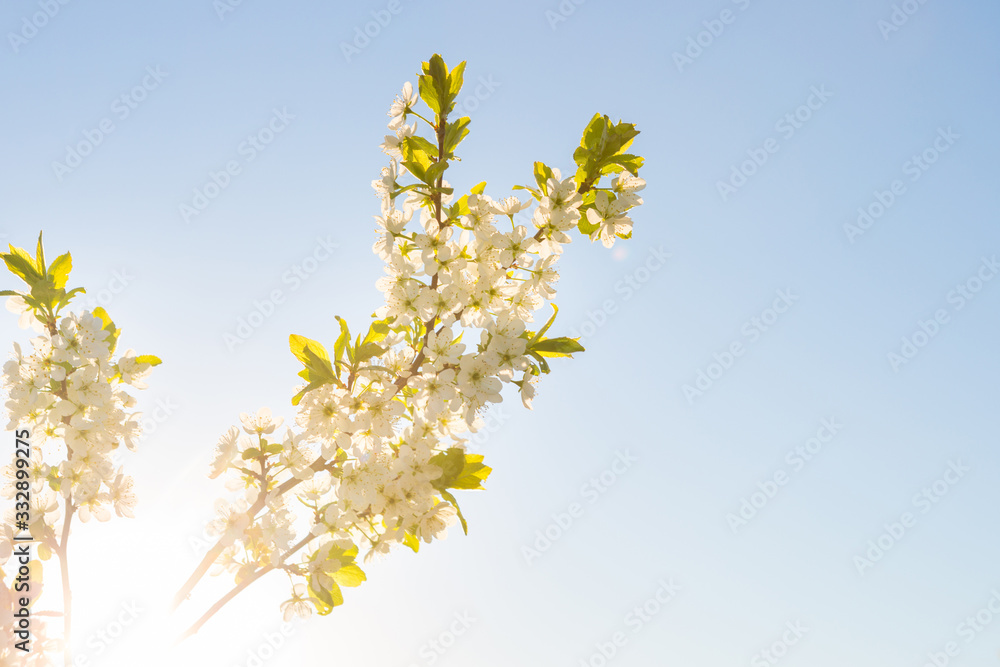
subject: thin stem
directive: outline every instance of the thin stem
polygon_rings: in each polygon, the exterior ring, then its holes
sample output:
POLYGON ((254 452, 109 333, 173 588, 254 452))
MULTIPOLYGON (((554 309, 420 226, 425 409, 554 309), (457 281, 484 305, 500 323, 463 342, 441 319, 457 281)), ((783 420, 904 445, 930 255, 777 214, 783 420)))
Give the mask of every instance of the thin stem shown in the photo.
POLYGON ((71 499, 66 498, 66 508, 61 541, 55 553, 59 556, 63 596, 64 640, 64 663, 66 667, 72 667, 73 663, 72 654, 72 599, 70 583, 68 556, 68 541, 71 522, 74 510, 71 499))
POLYGON ((192 636, 220 610, 231 600, 261 577, 283 565, 284 561, 311 541, 314 537, 309 535, 287 551, 278 562, 259 569, 241 582, 221 598, 180 637, 175 643, 179 643, 192 636))
POLYGON ((175 596, 172 602, 171 611, 176 610, 190 594, 194 587, 207 572, 225 548, 224 542, 220 539, 207 553, 191 575, 175 596))
POLYGON ((431 127, 435 127, 433 123, 417 112, 411 109, 407 113, 416 117, 428 123, 431 127))
POLYGON ((179 637, 176 643, 180 643, 197 633, 204 624, 209 620, 230 601, 249 586, 264 575, 273 570, 276 566, 271 565, 262 568, 236 586, 212 606, 204 615, 179 637))
MULTIPOLYGON (((193 589, 201 579, 208 571, 219 556, 225 550, 226 546, 221 538, 208 552, 182 587, 175 596, 170 609, 175 611, 191 593, 193 589)), ((293 477, 280 484, 271 494, 263 489, 254 504, 246 513, 252 523, 256 516, 265 507, 267 497, 273 493, 276 497, 284 494, 303 481, 293 477)), ((320 456, 311 464, 311 468, 318 473, 326 464, 326 457, 320 456)))

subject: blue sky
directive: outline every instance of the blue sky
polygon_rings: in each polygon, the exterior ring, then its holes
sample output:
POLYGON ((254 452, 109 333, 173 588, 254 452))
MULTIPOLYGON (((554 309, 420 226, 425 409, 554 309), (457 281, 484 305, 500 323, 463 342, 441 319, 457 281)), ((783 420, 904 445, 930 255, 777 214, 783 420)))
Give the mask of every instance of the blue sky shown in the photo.
MULTIPOLYGON (((961 622, 985 608, 1000 585, 996 523, 1000 280, 986 280, 997 252, 999 7, 986 1, 930 2, 505 2, 245 2, 222 12, 210 1, 67 3, 35 33, 24 27, 45 3, 11 0, 0 9, 3 155, 0 165, 0 234, 23 246, 44 228, 50 251, 73 251, 74 279, 125 328, 123 344, 164 358, 143 398, 146 414, 161 417, 130 463, 142 494, 137 521, 79 530, 76 594, 88 611, 78 625, 82 642, 116 618, 122 605, 137 601, 146 610, 98 664, 133 661, 139 637, 157 636, 157 592, 176 587, 198 558, 195 543, 219 486, 204 475, 215 438, 244 412, 266 404, 290 419, 296 364, 286 347, 289 332, 332 341, 336 314, 361 323, 379 304, 371 218, 379 207, 368 185, 386 162, 380 150, 389 102, 431 53, 469 62, 463 99, 473 130, 449 179, 461 189, 486 179, 495 198, 529 179, 534 159, 568 169, 582 129, 595 111, 638 124, 647 185, 632 240, 613 250, 574 242, 562 263, 558 327, 584 335, 587 352, 554 368, 530 414, 508 399, 477 446, 495 469, 487 492, 461 498, 472 529, 416 555, 400 553, 371 569, 369 581, 332 615, 295 628, 267 664, 429 665, 601 665, 600 645, 625 637, 608 664, 773 665, 760 652, 794 639, 780 665, 921 665, 952 642, 953 664, 990 665, 1000 649, 1000 617, 971 634, 961 622), (914 519, 881 560, 860 574, 855 560, 907 511, 914 519), (778 473, 788 477, 751 520, 734 532, 726 518, 778 473), (187 220, 180 210, 232 160, 240 170, 203 211, 187 220), (522 551, 576 502, 582 511, 545 552, 529 563, 522 551), (224 339, 277 289, 282 303, 234 350, 224 339), (843 425, 800 470, 793 452, 816 435, 825 419, 843 425), (638 629, 631 612, 661 592, 661 580, 681 589, 638 629), (97 131, 101 142, 70 171, 53 165, 97 131), (427 644, 450 631, 457 615, 476 620, 440 655, 427 644), (591 484, 621 456, 636 459, 601 493, 591 484), (378 33, 348 58, 343 47, 379 17, 378 33), (271 144, 248 148, 247 137, 277 126, 271 144), (894 369, 904 338, 925 344, 894 369), (913 498, 948 477, 930 506, 913 498), (140 583, 111 576, 117 566, 145 574, 140 583), (700 372, 716 376, 700 396, 691 392, 700 372), (858 233, 858 209, 880 212, 858 233)), ((284 581, 265 582, 219 616, 215 630, 237 638, 226 644, 206 635, 184 649, 199 664, 243 665, 276 629, 284 581)), ((12 341, 26 338, 10 317, 2 325, 12 341)))

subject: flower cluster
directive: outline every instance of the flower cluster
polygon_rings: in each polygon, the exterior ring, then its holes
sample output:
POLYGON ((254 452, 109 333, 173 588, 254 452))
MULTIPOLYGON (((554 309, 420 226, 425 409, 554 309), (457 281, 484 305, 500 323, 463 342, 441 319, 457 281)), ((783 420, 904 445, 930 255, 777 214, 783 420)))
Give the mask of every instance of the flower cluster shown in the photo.
POLYGON ((594 116, 574 157, 579 169, 573 177, 537 162, 533 186, 517 186, 532 198, 490 198, 483 182, 459 199, 443 176, 468 130, 469 118, 447 119, 462 82, 464 63, 449 71, 438 55, 425 64, 417 93, 409 82, 389 109, 391 133, 381 146, 391 161, 372 185, 381 202, 373 250, 385 263, 385 275, 376 282, 385 299, 365 334, 353 338, 344 320, 332 354, 316 341, 292 335, 291 350, 304 365, 294 427, 279 432, 282 422, 265 409, 242 418, 244 434, 234 427, 219 440, 211 476, 229 472, 240 495, 221 504, 212 528, 221 539, 216 564, 235 572, 238 584, 273 568, 285 571, 293 582, 293 596, 282 605, 286 617, 328 612, 343 601, 339 586, 357 586, 366 578, 354 559, 364 549, 368 559, 402 545, 418 551, 420 543, 443 538, 449 526, 466 523, 452 491, 480 489, 490 472, 482 457, 466 453, 466 436, 482 426, 482 412, 504 398, 504 385, 513 385, 530 409, 538 376, 549 371, 548 358, 569 356, 584 349, 574 338, 546 338, 556 314, 537 327, 536 314, 556 295, 557 262, 575 230, 607 247, 631 235, 630 209, 642 204, 641 158, 624 152, 638 132, 630 125, 594 116), (421 98, 433 113, 433 123, 416 110, 421 98), (433 141, 417 134, 420 120, 431 128, 433 141), (288 506, 308 509, 299 521, 288 506))
MULTIPOLYGON (((11 245, 8 253, 0 253, 8 269, 28 285, 26 292, 3 291, 9 310, 18 315, 21 328, 34 330, 30 351, 15 342, 13 358, 3 365, 2 378, 10 429, 30 437, 31 453, 2 468, 2 496, 14 501, 4 516, 4 528, 0 536, 0 564, 6 564, 12 555, 14 540, 13 526, 26 526, 31 539, 18 544, 33 543, 42 562, 56 555, 62 562, 64 602, 68 600, 67 548, 72 518, 109 520, 112 511, 120 517, 131 517, 136 500, 132 479, 116 466, 113 454, 122 446, 134 451, 141 433, 140 414, 134 410, 137 401, 129 390, 146 388, 142 380, 160 360, 152 356, 137 356, 133 350, 115 355, 120 332, 103 308, 77 313, 62 313, 82 289, 65 290, 73 260, 68 252, 47 265, 40 235, 35 256, 11 245)), ((35 627, 33 655, 43 657, 51 642, 35 627)), ((4 585, 0 585, 0 628, 5 628, 7 609, 4 585)), ((32 577, 41 576, 40 563, 31 561, 32 577)), ((71 611, 67 605, 62 612, 68 630, 71 611)), ((32 587, 34 600, 41 585, 32 587)))
MULTIPOLYGON (((137 356, 132 349, 115 359, 117 331, 104 311, 76 313, 57 319, 39 320, 21 297, 11 297, 8 308, 28 314, 39 335, 32 340, 30 353, 14 343, 14 357, 3 366, 3 386, 7 395, 8 429, 27 428, 33 433, 34 455, 30 469, 35 502, 47 507, 54 505, 53 489, 86 521, 92 516, 102 521, 110 519, 112 509, 118 516, 131 517, 135 499, 132 479, 114 466, 112 454, 121 444, 133 451, 141 431, 140 414, 133 410, 136 400, 126 388, 145 389, 142 379, 159 360, 137 356), (42 451, 59 449, 55 465, 46 464, 42 451)), ((55 542, 55 523, 45 518, 52 513, 35 511, 32 534, 39 542, 42 557, 55 542)), ((3 468, 5 498, 14 498, 16 469, 13 464, 3 468)))

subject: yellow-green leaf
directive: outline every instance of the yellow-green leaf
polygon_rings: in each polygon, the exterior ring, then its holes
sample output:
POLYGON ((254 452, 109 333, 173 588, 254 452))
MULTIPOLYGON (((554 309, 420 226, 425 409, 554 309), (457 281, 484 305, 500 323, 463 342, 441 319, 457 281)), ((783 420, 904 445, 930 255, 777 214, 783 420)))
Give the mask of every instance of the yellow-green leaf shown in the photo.
POLYGON ((351 564, 342 567, 331 575, 340 586, 355 587, 360 586, 367 578, 364 572, 355 564, 351 564))

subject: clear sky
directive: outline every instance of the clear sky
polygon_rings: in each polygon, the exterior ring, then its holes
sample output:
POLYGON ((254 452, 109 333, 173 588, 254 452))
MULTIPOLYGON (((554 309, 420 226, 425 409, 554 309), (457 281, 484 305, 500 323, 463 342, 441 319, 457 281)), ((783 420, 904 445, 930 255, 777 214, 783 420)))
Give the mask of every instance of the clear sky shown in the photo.
MULTIPOLYGON (((556 364, 529 413, 509 398, 493 415, 490 434, 475 444, 495 469, 487 492, 460 497, 472 530, 415 554, 401 552, 369 569, 369 580, 330 616, 293 627, 272 657, 286 583, 276 576, 248 592, 170 659, 170 664, 245 666, 263 651, 265 665, 622 665, 921 667, 934 655, 952 665, 995 665, 1000 647, 1000 585, 998 399, 1000 308, 998 205, 1000 6, 984 0, 631 2, 565 1, 482 3, 365 0, 352 3, 184 0, 157 3, 8 0, 0 9, 0 234, 25 246, 44 228, 50 252, 73 251, 74 280, 124 328, 122 344, 163 357, 141 402, 154 428, 128 462, 141 494, 136 520, 80 528, 74 538, 79 640, 97 665, 158 664, 146 651, 176 623, 163 621, 157 608, 197 562, 201 526, 221 488, 205 476, 215 440, 242 413, 266 405, 290 419, 296 364, 286 347, 289 332, 332 342, 338 314, 360 323, 380 304, 371 217, 379 210, 369 184, 387 160, 379 150, 392 97, 433 52, 468 64, 463 104, 473 130, 449 179, 461 189, 486 179, 495 198, 529 179, 533 159, 568 169, 585 122, 597 111, 638 124, 647 185, 632 240, 613 249, 574 242, 562 263, 557 329, 582 336, 588 352, 556 364), (239 170, 197 216, 183 210, 231 160, 239 170), (270 312, 238 346, 226 342, 257 307, 270 312), (110 644, 101 638, 131 606, 138 618, 110 644), (246 139, 271 126, 274 141, 254 148, 246 139), (537 530, 559 536, 546 547, 537 530)), ((192 600, 191 614, 223 590, 219 582, 192 600)), ((27 337, 6 317, 4 347, 27 337)))

